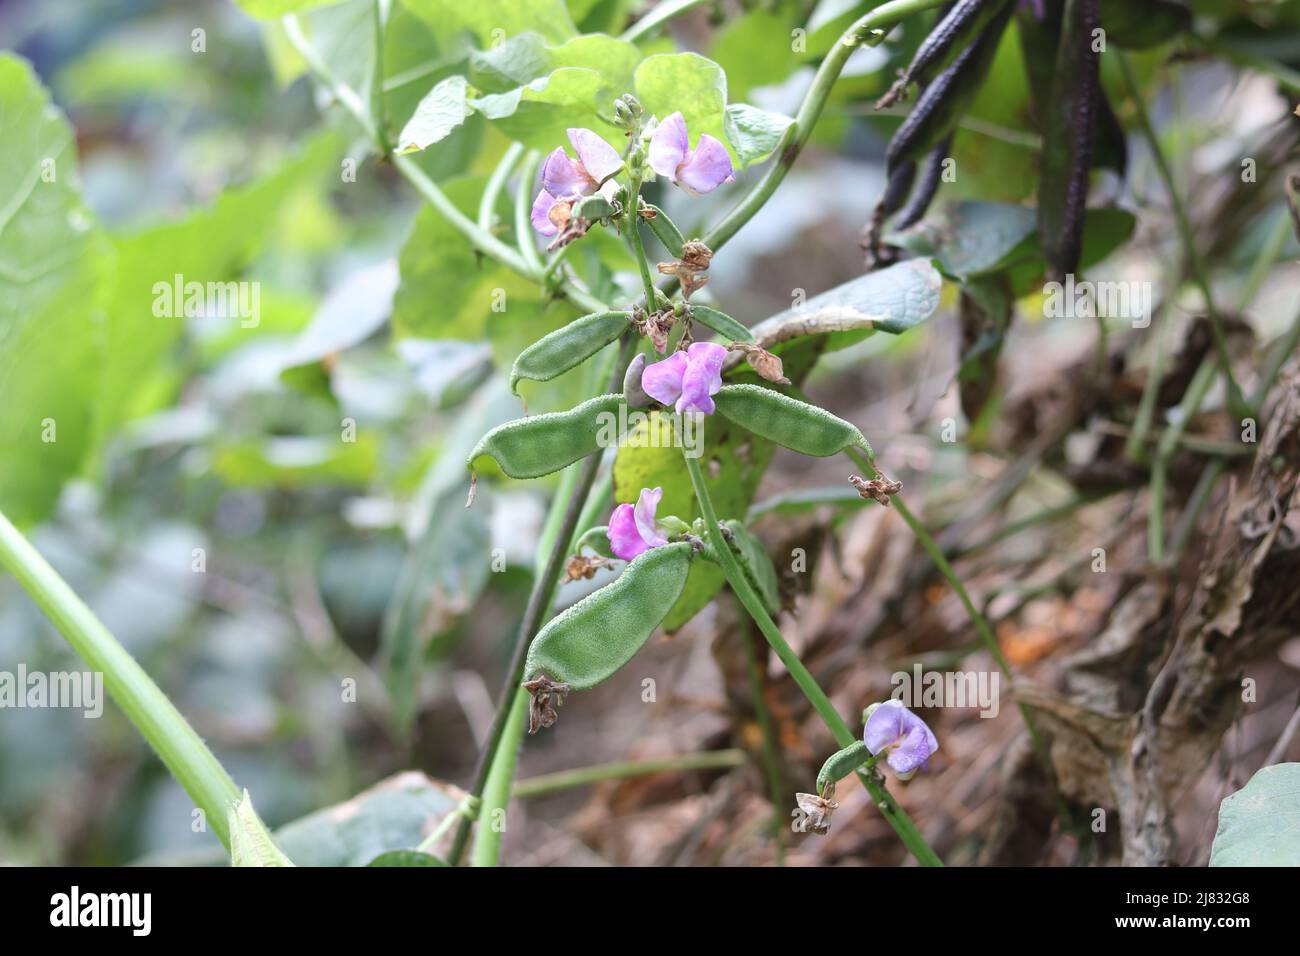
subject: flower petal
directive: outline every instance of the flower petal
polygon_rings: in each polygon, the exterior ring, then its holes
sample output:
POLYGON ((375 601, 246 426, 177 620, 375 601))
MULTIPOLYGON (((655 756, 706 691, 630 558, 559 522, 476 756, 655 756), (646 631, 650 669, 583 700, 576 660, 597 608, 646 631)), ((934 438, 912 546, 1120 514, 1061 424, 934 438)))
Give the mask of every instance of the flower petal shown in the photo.
POLYGON ((938 740, 922 719, 910 711, 896 698, 881 703, 868 718, 864 732, 864 741, 873 755, 887 750, 887 763, 897 774, 909 774, 926 766, 930 757, 938 748, 938 740))
POLYGON ((656 174, 675 180, 678 168, 687 158, 689 144, 686 124, 681 112, 675 112, 659 124, 649 143, 648 162, 656 174))
POLYGON ((638 531, 633 505, 625 503, 617 506, 611 516, 607 526, 607 534, 614 556, 629 561, 650 548, 638 531))
POLYGON ((881 703, 868 718, 864 730, 864 741, 868 749, 874 756, 895 743, 902 735, 901 716, 908 711, 898 699, 890 699, 881 703))
POLYGON ((616 173, 622 167, 623 162, 617 151, 595 132, 584 128, 569 128, 568 133, 569 139, 578 155, 580 164, 592 181, 592 186, 616 173))
POLYGON ((634 509, 634 517, 637 529, 641 537, 648 547, 658 547, 668 544, 667 540, 656 526, 656 511, 663 494, 662 487, 657 487, 653 489, 642 489, 639 495, 638 501, 634 509))
POLYGON ((697 194, 708 193, 718 186, 735 180, 734 170, 727 149, 718 139, 703 133, 695 150, 691 152, 677 170, 675 181, 690 192, 697 194))
POLYGON ((676 402, 682 391, 684 374, 688 365, 687 355, 679 351, 661 361, 647 365, 642 375, 641 385, 644 392, 662 404, 670 405, 676 402))
POLYGON ((533 227, 539 234, 547 237, 554 236, 558 231, 556 225, 552 223, 549 217, 550 210, 556 201, 554 196, 543 188, 538 194, 532 205, 530 216, 533 227))
POLYGON ((557 147, 546 159, 543 166, 541 176, 544 189, 556 198, 572 198, 590 193, 594 188, 594 183, 579 164, 574 162, 562 148, 557 147))
POLYGON ((715 411, 715 404, 711 396, 717 393, 721 386, 721 370, 727 351, 721 344, 707 342, 698 342, 692 344, 687 351, 687 363, 682 382, 682 393, 676 404, 676 410, 680 413, 693 410, 711 414, 715 411))

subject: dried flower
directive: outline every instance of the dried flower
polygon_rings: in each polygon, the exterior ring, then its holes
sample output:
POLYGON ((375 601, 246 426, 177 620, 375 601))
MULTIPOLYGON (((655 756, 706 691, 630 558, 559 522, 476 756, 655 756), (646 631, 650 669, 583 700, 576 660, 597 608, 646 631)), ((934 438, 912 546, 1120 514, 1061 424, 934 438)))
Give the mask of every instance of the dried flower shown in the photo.
POLYGON ((864 499, 870 498, 885 506, 889 505, 890 497, 901 492, 901 482, 888 479, 884 474, 880 474, 875 479, 867 480, 857 475, 850 475, 848 480, 864 499))
POLYGON ((738 351, 743 353, 747 362, 756 373, 766 380, 776 384, 787 385, 791 384, 790 380, 784 375, 782 359, 774 354, 758 346, 743 342, 734 342, 727 351, 738 351))
POLYGON ((708 270, 713 254, 706 244, 698 240, 690 240, 684 243, 681 257, 673 262, 658 262, 658 271, 662 274, 676 276, 681 283, 684 297, 688 299, 692 293, 707 284, 709 277, 700 275, 708 270))
POLYGON ((543 673, 533 679, 525 682, 521 685, 532 695, 529 710, 529 721, 528 734, 535 734, 539 729, 548 728, 554 725, 558 719, 557 707, 561 706, 565 697, 571 689, 568 684, 553 681, 543 673))
POLYGON ((600 569, 614 566, 611 560, 600 555, 587 556, 581 555, 572 555, 567 562, 564 582, 574 581, 582 579, 591 579, 600 569))
POLYGON ((826 797, 807 793, 795 793, 799 813, 792 827, 795 832, 810 832, 825 835, 828 831, 832 814, 840 805, 831 798, 833 794, 833 788, 826 797))

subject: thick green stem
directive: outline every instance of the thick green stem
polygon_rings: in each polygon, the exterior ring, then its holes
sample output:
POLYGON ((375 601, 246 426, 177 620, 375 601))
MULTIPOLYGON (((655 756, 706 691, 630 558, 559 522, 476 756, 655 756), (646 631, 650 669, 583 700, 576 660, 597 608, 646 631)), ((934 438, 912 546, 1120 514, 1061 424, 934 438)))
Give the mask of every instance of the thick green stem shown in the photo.
MULTIPOLYGON (((785 639, 767 612, 761 600, 753 591, 722 534, 698 461, 688 455, 683 456, 715 552, 729 585, 833 736, 838 746, 846 747, 858 741, 856 736, 785 639)), ((871 774, 860 772, 858 776, 883 815, 918 861, 925 865, 942 865, 942 861, 925 840, 911 820, 880 782, 871 774)))
POLYGON ((103 675, 105 688, 203 813, 210 828, 228 849, 227 809, 240 801, 241 791, 195 731, 165 695, 64 580, 0 512, 0 565, 8 570, 92 670, 103 675))
POLYGON ((519 751, 527 721, 530 696, 522 687, 516 686, 514 697, 501 739, 485 785, 479 810, 477 834, 471 865, 478 867, 497 865, 508 818, 508 808, 519 751))

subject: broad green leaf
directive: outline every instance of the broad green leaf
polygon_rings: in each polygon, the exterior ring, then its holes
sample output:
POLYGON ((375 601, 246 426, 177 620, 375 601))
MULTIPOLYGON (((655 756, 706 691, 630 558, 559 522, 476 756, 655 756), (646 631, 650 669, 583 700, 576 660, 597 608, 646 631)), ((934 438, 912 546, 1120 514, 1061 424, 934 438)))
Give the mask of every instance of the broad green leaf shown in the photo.
POLYGON ((467 30, 474 34, 484 46, 529 30, 553 41, 560 42, 576 34, 576 28, 563 0, 475 0, 469 3, 462 0, 403 0, 409 9, 445 35, 467 30))
POLYGON ((398 137, 398 153, 408 153, 422 150, 444 139, 459 127, 472 115, 473 111, 468 102, 467 81, 463 76, 453 75, 439 82, 420 102, 398 137))
POLYGON ((563 67, 512 91, 469 99, 470 105, 490 120, 507 136, 539 150, 548 151, 567 142, 567 129, 573 127, 591 128, 611 139, 612 127, 606 116, 612 117, 613 107, 612 97, 602 96, 603 84, 601 74, 594 70, 578 67, 563 67))
POLYGON ((237 4, 249 15, 259 19, 268 20, 274 20, 289 14, 300 13, 312 8, 337 3, 339 0, 236 0, 237 4))
POLYGON ((77 185, 74 135, 64 116, 55 109, 27 62, 7 54, 0 55, 0 126, 3 130, 3 147, 0 151, 0 406, 0 508, 19 525, 38 521, 51 510, 63 481, 78 471, 91 445, 95 376, 102 363, 97 309, 107 265, 103 242, 81 200, 77 185))
POLYGON ((759 162, 767 158, 775 151, 786 132, 793 122, 792 118, 745 104, 733 104, 726 107, 724 118, 725 135, 739 163, 744 166, 759 162))
POLYGON ((635 93, 648 114, 656 115, 661 121, 675 112, 681 112, 686 123, 691 147, 697 145, 700 135, 707 133, 724 143, 728 142, 724 122, 724 112, 727 101, 727 81, 722 69, 713 61, 694 53, 651 55, 639 65, 635 74, 635 93))
POLYGON ((1242 789, 1224 799, 1220 807, 1218 828, 1213 843, 1209 866, 1300 866, 1300 763, 1283 763, 1264 767, 1257 772, 1242 789))
POLYGON ((227 820, 230 839, 231 865, 235 867, 291 867, 295 865, 280 849, 253 807, 249 793, 246 788, 238 804, 228 808, 227 820))
POLYGON ((343 803, 321 810, 275 830, 275 839, 284 852, 300 866, 364 866, 386 851, 417 848, 447 814, 454 812, 464 798, 464 793, 457 787, 432 779, 417 771, 407 771, 388 778, 343 803))
MULTIPOLYGON (((766 348, 806 337, 826 337, 826 350, 845 347, 876 331, 899 334, 927 319, 937 308, 943 279, 928 259, 912 259, 861 276, 807 300, 802 305, 769 318, 751 329, 757 342, 766 348)), ((794 376, 788 367, 787 375, 794 376)))
POLYGON ((640 50, 633 44, 604 35, 589 35, 574 37, 559 45, 550 44, 537 33, 523 33, 487 50, 473 52, 470 57, 470 81, 487 93, 506 92, 534 81, 559 68, 570 67, 592 69, 602 76, 602 96, 610 100, 632 90, 634 70, 643 57, 640 50))
POLYGON ((916 228, 921 241, 908 247, 937 256, 943 272, 963 280, 1000 269, 1011 263, 1013 255, 1024 256, 1024 244, 1034 236, 1037 223, 1033 208, 1009 203, 978 201, 966 201, 949 204, 940 216, 916 228))

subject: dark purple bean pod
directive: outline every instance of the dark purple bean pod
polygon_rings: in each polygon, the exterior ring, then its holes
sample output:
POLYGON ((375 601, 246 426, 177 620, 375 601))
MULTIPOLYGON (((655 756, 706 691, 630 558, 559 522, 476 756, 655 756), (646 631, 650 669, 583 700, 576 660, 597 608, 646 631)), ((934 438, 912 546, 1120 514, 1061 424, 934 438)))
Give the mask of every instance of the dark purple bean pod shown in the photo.
POLYGON ((1099 25, 1098 0, 1066 0, 1054 77, 1045 117, 1038 211, 1038 228, 1050 279, 1059 281, 1076 270, 1080 258, 1090 170, 1099 106, 1099 55, 1093 48, 1093 32, 1099 25))
POLYGON ((905 98, 908 87, 913 82, 924 85, 944 71, 995 16, 1009 4, 1011 0, 959 0, 943 10, 935 26, 918 48, 910 64, 886 93, 876 104, 876 109, 884 109, 905 98))
POLYGON ((907 205, 900 210, 893 220, 893 228, 901 230, 909 227, 920 221, 925 215, 935 196, 941 183, 945 159, 949 158, 953 137, 951 133, 933 148, 923 162, 923 169, 920 180, 907 205))

